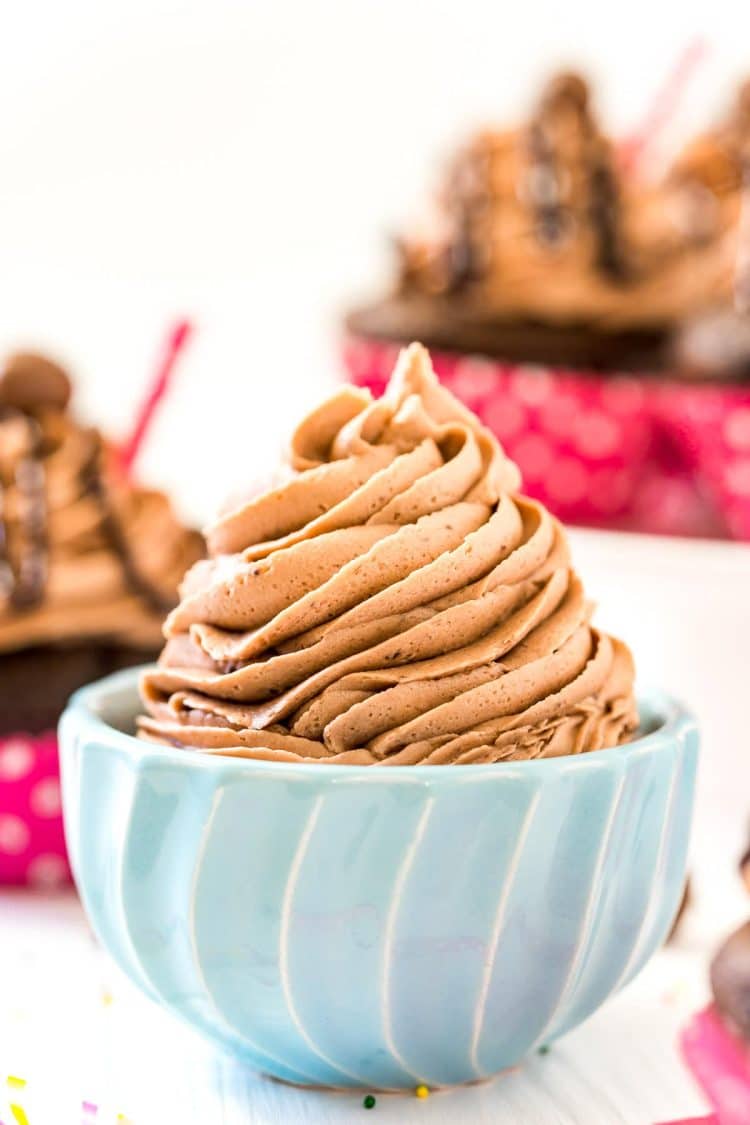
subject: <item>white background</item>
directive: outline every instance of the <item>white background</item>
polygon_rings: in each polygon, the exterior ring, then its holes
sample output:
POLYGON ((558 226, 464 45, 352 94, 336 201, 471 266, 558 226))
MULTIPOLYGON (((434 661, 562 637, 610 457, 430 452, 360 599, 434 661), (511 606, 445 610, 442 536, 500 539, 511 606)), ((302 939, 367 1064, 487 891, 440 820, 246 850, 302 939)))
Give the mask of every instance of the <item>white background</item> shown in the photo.
POLYGON ((709 119, 748 60, 746 4, 635 0, 626 4, 488 0, 207 0, 191 3, 162 0, 1 0, 0 10, 0 349, 20 343, 47 345, 72 364, 79 377, 79 403, 88 415, 124 432, 170 316, 193 314, 201 330, 142 462, 149 475, 174 487, 186 510, 204 519, 224 492, 254 475, 285 434, 290 418, 316 397, 321 379, 336 377, 335 333, 339 311, 355 297, 375 291, 388 275, 387 237, 413 213, 454 142, 474 124, 522 117, 540 79, 559 63, 582 65, 595 79, 605 118, 620 135, 637 126, 681 50, 701 34, 712 47, 663 143, 667 150, 688 127, 709 119))

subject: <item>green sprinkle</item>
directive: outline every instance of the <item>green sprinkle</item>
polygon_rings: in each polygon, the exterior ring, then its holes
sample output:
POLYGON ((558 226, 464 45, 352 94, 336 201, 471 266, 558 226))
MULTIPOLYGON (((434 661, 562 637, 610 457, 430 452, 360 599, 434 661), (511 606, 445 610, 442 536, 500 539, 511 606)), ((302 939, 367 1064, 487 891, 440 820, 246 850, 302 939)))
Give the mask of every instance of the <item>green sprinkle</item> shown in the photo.
POLYGON ((550 1045, 543 1045, 539 1047, 538 1052, 539 1055, 545 1055, 549 1053, 550 1049, 550 1045))
POLYGON ((371 1094, 364 1097, 363 1104, 364 1108, 369 1110, 375 1107, 376 1103, 376 1098, 371 1094))

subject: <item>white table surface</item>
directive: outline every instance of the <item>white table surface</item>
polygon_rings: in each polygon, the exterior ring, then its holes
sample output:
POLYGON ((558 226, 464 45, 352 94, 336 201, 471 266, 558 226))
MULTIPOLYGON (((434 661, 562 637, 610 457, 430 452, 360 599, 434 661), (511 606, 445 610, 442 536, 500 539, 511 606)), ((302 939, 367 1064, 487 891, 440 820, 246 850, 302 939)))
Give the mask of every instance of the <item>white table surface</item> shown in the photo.
POLYGON ((0 893, 0 1123, 14 1125, 8 1101, 24 1106, 29 1125, 114 1125, 120 1115, 133 1125, 314 1125, 390 1122, 451 1125, 646 1125, 704 1113, 708 1107, 679 1058, 678 1033, 688 1017, 706 1001, 705 952, 691 937, 689 923, 682 941, 657 955, 639 978, 582 1027, 520 1069, 483 1086, 434 1094, 424 1101, 410 1096, 382 1095, 368 1114, 361 1097, 293 1089, 264 1078, 216 1051, 135 990, 96 946, 73 892, 42 896, 7 890, 0 893), (26 1080, 22 1091, 6 1085, 8 1075, 26 1080), (84 1100, 99 1108, 96 1114, 82 1110, 84 1100))

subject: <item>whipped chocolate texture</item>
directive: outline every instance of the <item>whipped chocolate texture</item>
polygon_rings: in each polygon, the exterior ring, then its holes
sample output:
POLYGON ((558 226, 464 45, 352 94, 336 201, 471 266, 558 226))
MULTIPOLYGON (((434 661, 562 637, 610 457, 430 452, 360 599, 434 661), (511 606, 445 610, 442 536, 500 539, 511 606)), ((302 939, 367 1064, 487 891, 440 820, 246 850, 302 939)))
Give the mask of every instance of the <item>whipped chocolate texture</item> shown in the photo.
POLYGON ((0 655, 50 646, 78 646, 94 641, 148 651, 158 648, 162 616, 176 601, 177 585, 183 573, 202 553, 200 537, 179 525, 164 494, 134 486, 118 469, 116 455, 96 430, 80 425, 67 410, 71 389, 67 374, 55 362, 30 352, 9 357, 0 371, 0 655))
POLYGON ((631 655, 624 645, 590 625, 591 606, 571 565, 564 530, 541 505, 517 495, 520 474, 491 434, 437 382, 425 348, 415 344, 403 351, 385 396, 375 401, 367 392, 344 387, 300 424, 293 437, 289 469, 274 488, 223 514, 206 532, 211 557, 193 567, 182 585, 180 603, 165 622, 167 642, 157 668, 144 674, 142 690, 146 713, 138 723, 141 738, 200 751, 279 761, 377 765, 483 763, 594 751, 626 740, 637 727, 631 655))

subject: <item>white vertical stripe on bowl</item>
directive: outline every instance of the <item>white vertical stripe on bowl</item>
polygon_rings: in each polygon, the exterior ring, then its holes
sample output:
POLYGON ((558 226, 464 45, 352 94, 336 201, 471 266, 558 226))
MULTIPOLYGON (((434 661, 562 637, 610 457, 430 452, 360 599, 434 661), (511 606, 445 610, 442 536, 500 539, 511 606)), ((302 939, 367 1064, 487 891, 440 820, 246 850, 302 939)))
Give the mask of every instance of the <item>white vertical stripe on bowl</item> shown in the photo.
POLYGON ((390 995, 391 991, 390 976, 395 943, 395 932, 397 918, 405 885, 412 867, 434 805, 435 797, 428 797, 415 828, 414 835, 397 873, 392 892, 392 897, 387 916, 383 940, 383 954, 381 986, 383 1011, 383 1034, 386 1045, 392 1056, 404 1070, 414 1078, 415 1085, 430 1084, 429 1078, 414 1073, 402 1057, 394 1041, 390 995))
POLYGON ((279 939, 279 972, 282 991, 291 1021, 300 1036, 312 1052, 334 1070, 347 1079, 355 1081, 361 1086, 368 1086, 368 1079, 343 1067, 321 1050, 307 1032, 301 1020, 292 996, 292 983, 289 968, 289 933, 291 925, 293 900, 302 864, 317 823, 325 797, 320 794, 315 800, 298 842, 290 867, 282 899, 281 924, 279 939))
POLYGON ((483 1078, 487 1076, 480 1066, 478 1058, 479 1045, 484 1022, 487 1000, 500 938, 504 924, 507 905, 529 832, 541 798, 541 790, 538 790, 531 799, 519 832, 518 841, 514 850, 510 864, 506 873, 494 920, 478 998, 470 1051, 470 1058, 477 1078, 483 1078))
POLYGON ((582 961, 589 951, 589 938, 597 907, 604 889, 602 874, 626 779, 625 771, 622 771, 611 799, 611 808, 601 838, 595 866, 591 878, 591 888, 574 955, 560 995, 546 1023, 536 1039, 536 1044, 541 1044, 550 1031, 560 1021, 560 1016, 571 997, 579 980, 582 961))
MULTIPOLYGON (((684 756, 681 752, 680 763, 673 768, 666 802, 657 858, 652 879, 652 886, 663 878, 667 846, 673 837, 672 828, 675 799, 679 783, 682 779, 684 756)), ((613 996, 627 982, 632 971, 642 954, 644 943, 650 932, 656 911, 661 905, 661 897, 651 893, 647 910, 642 924, 636 936, 632 951, 622 972, 609 992, 613 996)))
POLYGON ((191 946, 195 973, 202 990, 202 998, 210 1007, 211 1017, 229 1038, 255 1050, 260 1057, 264 1056, 290 1072, 300 1074, 301 1078, 314 1084, 317 1078, 300 1070, 298 1066, 285 1060, 258 1043, 250 1039, 246 1031, 238 1028, 227 1019, 215 1001, 202 967, 196 934, 196 908, 198 887, 212 828, 225 793, 222 788, 213 793, 207 818, 203 826, 191 882, 190 901, 188 905, 189 927, 189 938, 191 946))

